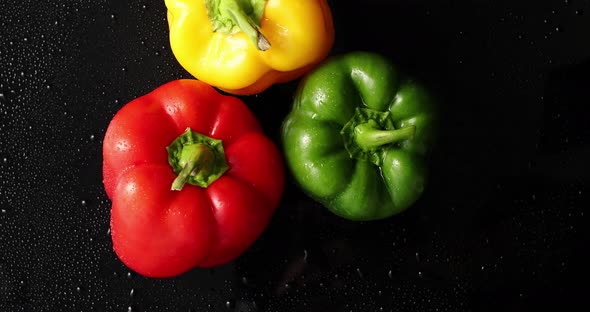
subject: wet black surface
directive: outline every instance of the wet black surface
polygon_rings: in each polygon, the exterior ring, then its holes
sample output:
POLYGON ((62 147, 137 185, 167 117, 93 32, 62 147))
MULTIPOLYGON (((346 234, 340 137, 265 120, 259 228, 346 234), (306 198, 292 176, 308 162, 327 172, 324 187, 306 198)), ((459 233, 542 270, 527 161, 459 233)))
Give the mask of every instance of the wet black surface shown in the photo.
MULTIPOLYGON (((101 183, 101 143, 109 120, 125 103, 171 80, 190 77, 174 60, 168 45, 164 1, 7 1, 0 2, 0 311, 528 311, 546 308, 560 310, 588 303, 585 290, 588 282, 586 225, 590 174, 590 109, 590 39, 590 0, 530 1, 331 1, 337 35, 333 54, 362 49, 384 53, 406 71, 425 81, 440 96, 443 119, 429 186, 421 200, 404 214, 382 221, 360 223, 341 220, 304 196, 288 177, 284 198, 265 234, 246 253, 232 263, 213 269, 197 269, 173 279, 148 279, 130 272, 113 254, 109 233, 109 202, 101 183)), ((272 87, 265 93, 243 99, 260 119, 267 134, 278 143, 278 130, 297 86, 295 82, 272 87)))

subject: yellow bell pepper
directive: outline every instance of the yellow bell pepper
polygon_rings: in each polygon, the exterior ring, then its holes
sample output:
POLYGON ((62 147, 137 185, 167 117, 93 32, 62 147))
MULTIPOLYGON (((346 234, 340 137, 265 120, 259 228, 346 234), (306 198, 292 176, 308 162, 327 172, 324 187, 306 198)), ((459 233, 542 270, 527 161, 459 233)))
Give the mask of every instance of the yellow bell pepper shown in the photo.
POLYGON ((334 42, 334 29, 331 11, 326 0, 166 0, 167 14, 171 49, 180 65, 196 78, 228 93, 239 95, 249 95, 259 93, 276 83, 281 83, 295 80, 318 64, 329 54, 334 42))

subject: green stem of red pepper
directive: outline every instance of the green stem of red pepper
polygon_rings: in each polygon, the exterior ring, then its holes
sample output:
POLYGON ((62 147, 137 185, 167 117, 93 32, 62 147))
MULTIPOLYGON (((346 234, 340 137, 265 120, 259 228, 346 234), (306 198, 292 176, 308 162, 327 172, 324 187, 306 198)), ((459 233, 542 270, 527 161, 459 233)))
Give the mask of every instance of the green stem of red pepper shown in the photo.
POLYGON ((222 141, 201 134, 193 131, 189 128, 184 133, 180 135, 167 147, 168 155, 168 160, 174 172, 178 175, 174 181, 171 188, 173 190, 181 190, 186 183, 206 188, 225 173, 229 168, 226 161, 222 141))
POLYGON ((206 144, 198 143, 199 144, 194 144, 184 147, 180 162, 185 164, 175 180, 173 181, 171 189, 174 190, 181 190, 187 182, 190 177, 194 177, 200 174, 207 175, 214 160, 214 156, 210 148, 206 144))

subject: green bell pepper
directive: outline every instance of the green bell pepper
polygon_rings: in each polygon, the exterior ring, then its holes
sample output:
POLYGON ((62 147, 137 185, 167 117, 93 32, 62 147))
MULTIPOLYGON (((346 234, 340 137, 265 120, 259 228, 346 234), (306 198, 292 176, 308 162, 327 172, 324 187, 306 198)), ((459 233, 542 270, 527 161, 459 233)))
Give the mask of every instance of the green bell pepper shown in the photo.
POLYGON ((292 108, 283 123, 281 131, 283 147, 288 166, 295 181, 307 195, 322 204, 335 214, 350 220, 373 220, 386 218, 399 213, 415 203, 424 190, 427 176, 428 158, 435 140, 435 126, 437 117, 435 101, 425 87, 411 78, 403 77, 390 61, 379 54, 359 51, 332 57, 303 78, 298 86, 292 108))

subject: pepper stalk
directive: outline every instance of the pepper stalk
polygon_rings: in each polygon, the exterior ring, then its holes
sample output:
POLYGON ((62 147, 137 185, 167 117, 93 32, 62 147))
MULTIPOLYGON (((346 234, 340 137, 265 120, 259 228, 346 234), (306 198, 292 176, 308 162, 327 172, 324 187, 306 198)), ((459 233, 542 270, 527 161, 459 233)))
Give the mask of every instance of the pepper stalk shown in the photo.
POLYGON ((369 150, 385 145, 409 139, 413 137, 416 131, 415 125, 410 126, 397 129, 391 129, 385 130, 379 129, 377 123, 371 120, 372 121, 355 126, 354 133, 356 142, 362 149, 369 150))
POLYGON ((186 183, 206 188, 225 173, 229 168, 226 161, 222 141, 220 141, 193 131, 188 127, 185 132, 178 137, 167 147, 169 164, 177 175, 176 179, 172 183, 171 190, 181 190, 186 183))
POLYGON ((412 139, 416 132, 416 127, 413 125, 395 129, 393 121, 389 112, 382 112, 366 108, 357 108, 352 118, 346 123, 341 132, 344 141, 344 145, 351 158, 353 158, 370 161, 376 165, 380 166, 382 161, 380 150, 389 145, 412 139))
POLYGON ((245 33, 260 51, 265 51, 270 49, 271 45, 267 38, 260 32, 260 23, 264 12, 264 8, 267 0, 205 0, 208 16, 213 26, 213 31, 233 34, 241 31, 245 33))

